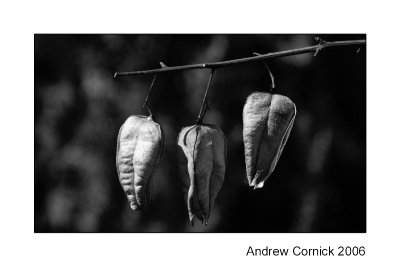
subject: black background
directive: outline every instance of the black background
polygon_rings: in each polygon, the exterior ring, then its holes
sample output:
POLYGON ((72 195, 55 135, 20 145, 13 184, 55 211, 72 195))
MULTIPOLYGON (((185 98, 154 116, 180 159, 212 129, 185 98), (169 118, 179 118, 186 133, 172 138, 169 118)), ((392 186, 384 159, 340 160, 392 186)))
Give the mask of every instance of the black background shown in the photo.
POLYGON ((275 170, 263 188, 254 191, 247 186, 242 138, 242 109, 247 96, 253 91, 269 89, 269 76, 261 62, 246 63, 227 67, 216 71, 209 97, 210 110, 204 122, 216 124, 224 131, 228 142, 228 163, 224 185, 217 200, 207 227, 197 223, 194 229, 189 223, 176 166, 176 138, 181 128, 193 124, 199 111, 209 73, 206 69, 158 74, 149 102, 153 113, 162 126, 166 135, 164 153, 153 177, 154 190, 152 202, 145 212, 133 212, 129 206, 118 180, 115 165, 116 140, 119 128, 128 116, 134 114, 146 114, 141 108, 153 75, 113 79, 113 72, 159 68, 160 61, 170 66, 218 61, 251 56, 253 52, 266 53, 313 45, 316 36, 328 41, 366 39, 365 35, 314 35, 35 35, 35 190, 35 232, 292 232, 366 232, 366 50, 355 46, 324 49, 315 57, 311 54, 269 60, 268 64, 275 77, 276 88, 273 92, 289 96, 296 104, 298 113, 291 134, 275 170))

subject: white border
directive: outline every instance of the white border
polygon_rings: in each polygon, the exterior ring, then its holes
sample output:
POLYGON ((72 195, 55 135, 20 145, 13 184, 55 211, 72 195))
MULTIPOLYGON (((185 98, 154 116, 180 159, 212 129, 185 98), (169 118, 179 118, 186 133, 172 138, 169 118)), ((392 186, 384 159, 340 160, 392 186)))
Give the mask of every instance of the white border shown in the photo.
POLYGON ((2 266, 16 265, 65 266, 97 265, 106 266, 164 265, 185 266, 228 266, 232 265, 281 266, 330 266, 362 264, 380 264, 387 262, 394 267, 398 262, 397 247, 399 219, 399 155, 398 101, 399 97, 398 35, 398 8, 385 2, 373 6, 363 1, 274 1, 245 1, 239 5, 226 1, 216 1, 202 0, 191 4, 187 1, 28 1, 1 4, 0 12, 1 28, 1 120, 2 127, 0 139, 2 171, 0 182, 1 193, 0 248, 2 266), (33 33, 84 33, 181 33, 222 33, 367 33, 368 88, 367 93, 367 149, 368 191, 367 234, 33 234, 33 192, 34 158, 33 114, 34 108, 33 33), (244 257, 249 245, 291 248, 298 244, 309 247, 348 245, 361 245, 366 246, 367 256, 350 258, 244 257))

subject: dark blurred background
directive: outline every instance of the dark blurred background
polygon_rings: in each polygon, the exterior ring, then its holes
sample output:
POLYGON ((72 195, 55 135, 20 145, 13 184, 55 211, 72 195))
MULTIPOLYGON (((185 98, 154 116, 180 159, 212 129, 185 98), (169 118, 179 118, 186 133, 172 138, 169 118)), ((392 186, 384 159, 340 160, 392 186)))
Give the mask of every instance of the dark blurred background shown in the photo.
POLYGON ((210 110, 206 115, 205 122, 220 125, 228 140, 228 163, 224 185, 217 199, 207 228, 198 222, 194 228, 189 223, 176 166, 176 139, 181 128, 194 123, 199 110, 209 74, 209 70, 194 70, 158 74, 149 102, 153 113, 165 132, 164 154, 153 176, 153 199, 145 212, 133 212, 130 208, 118 180, 115 164, 116 142, 119 128, 131 114, 146 114, 141 108, 153 75, 113 78, 113 72, 159 68, 160 61, 170 66, 219 61, 251 56, 253 52, 266 53, 314 45, 316 36, 328 41, 365 39, 366 35, 99 35, 36 35, 34 37, 35 61, 35 151, 34 226, 35 232, 302 232, 366 232, 366 49, 353 46, 328 48, 317 55, 309 54, 269 60, 268 64, 275 77, 276 87, 274 92, 288 96, 296 103, 298 112, 291 134, 275 170, 262 189, 254 191, 247 186, 242 137, 242 109, 247 96, 254 91, 266 91, 270 85, 269 76, 261 61, 235 65, 217 70, 209 95, 210 110))

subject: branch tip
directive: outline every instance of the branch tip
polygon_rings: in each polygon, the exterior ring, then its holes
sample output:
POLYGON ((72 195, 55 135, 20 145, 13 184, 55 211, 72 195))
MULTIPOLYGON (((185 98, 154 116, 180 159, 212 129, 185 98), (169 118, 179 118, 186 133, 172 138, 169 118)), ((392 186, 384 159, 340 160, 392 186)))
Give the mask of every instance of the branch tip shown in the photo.
POLYGON ((317 55, 319 52, 320 51, 324 48, 327 43, 328 42, 318 37, 315 37, 315 39, 318 43, 318 45, 316 46, 318 46, 315 50, 314 57, 317 56, 317 55))
POLYGON ((327 43, 328 42, 324 40, 319 37, 315 37, 315 39, 318 43, 319 41, 319 45, 323 45, 327 43))

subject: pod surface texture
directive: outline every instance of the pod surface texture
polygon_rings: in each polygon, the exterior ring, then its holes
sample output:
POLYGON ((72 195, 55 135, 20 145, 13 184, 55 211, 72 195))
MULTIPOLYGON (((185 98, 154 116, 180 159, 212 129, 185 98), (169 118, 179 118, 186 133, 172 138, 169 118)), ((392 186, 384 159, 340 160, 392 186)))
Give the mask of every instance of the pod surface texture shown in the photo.
POLYGON ((164 141, 164 134, 160 125, 153 121, 152 117, 140 116, 134 115, 129 117, 121 127, 119 131, 117 142, 116 161, 117 172, 120 183, 127 197, 132 210, 139 210, 144 208, 150 196, 150 182, 154 170, 158 162, 162 152, 164 141))
POLYGON ((243 111, 243 136, 247 177, 249 186, 256 188, 262 188, 265 182, 274 170, 277 163, 288 138, 293 125, 296 114, 296 106, 288 97, 280 95, 263 92, 254 92, 247 99, 243 111))
POLYGON ((178 141, 177 153, 179 173, 183 186, 184 196, 188 211, 189 219, 192 225, 194 216, 203 222, 207 223, 216 198, 223 184, 225 173, 227 158, 227 148, 226 139, 222 131, 215 125, 206 124, 204 125, 195 125, 183 128, 179 134, 178 141))

